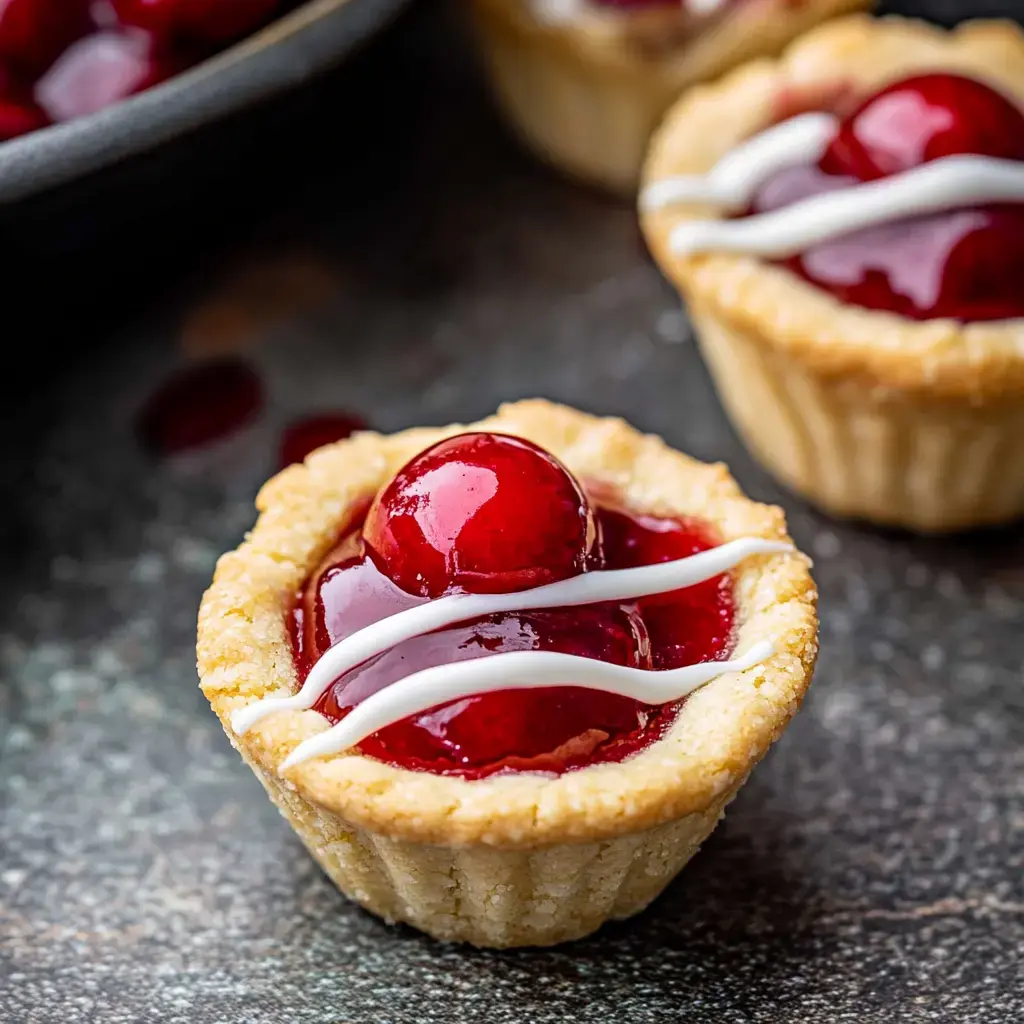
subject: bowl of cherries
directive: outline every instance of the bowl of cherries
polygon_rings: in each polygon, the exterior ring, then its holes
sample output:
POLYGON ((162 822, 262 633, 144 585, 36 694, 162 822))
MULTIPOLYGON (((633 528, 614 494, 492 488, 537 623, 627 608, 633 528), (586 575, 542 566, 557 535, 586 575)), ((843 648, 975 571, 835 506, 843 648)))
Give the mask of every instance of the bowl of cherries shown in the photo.
POLYGON ((0 0, 0 203, 15 200, 109 165, 257 100, 296 85, 340 59, 397 12, 406 0, 145 0, 0 0))

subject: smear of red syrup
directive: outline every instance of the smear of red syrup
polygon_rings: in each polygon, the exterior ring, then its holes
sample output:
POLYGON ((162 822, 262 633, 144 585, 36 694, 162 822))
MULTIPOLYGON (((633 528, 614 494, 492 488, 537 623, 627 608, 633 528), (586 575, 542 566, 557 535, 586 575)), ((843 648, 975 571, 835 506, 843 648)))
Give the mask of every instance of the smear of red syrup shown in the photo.
MULTIPOLYGON (((687 589, 638 601, 494 616, 461 624, 407 642, 341 676, 319 699, 315 709, 335 723, 367 696, 421 668, 512 650, 555 650, 633 666, 666 669, 725 657, 731 644, 735 609, 729 575, 687 589)), ((674 718, 680 703, 652 707, 625 697, 572 687, 552 687, 528 691, 502 691, 477 695, 409 717, 374 733, 358 746, 364 754, 401 767, 475 779, 506 771, 565 771, 588 764, 620 761, 657 740, 674 718)), ((305 583, 289 625, 300 680, 329 647, 362 627, 423 602, 423 598, 402 591, 366 557, 359 527, 346 534, 305 583)), ((717 539, 711 526, 697 521, 666 519, 597 506, 602 536, 601 568, 626 568, 673 560, 713 547, 717 539)))

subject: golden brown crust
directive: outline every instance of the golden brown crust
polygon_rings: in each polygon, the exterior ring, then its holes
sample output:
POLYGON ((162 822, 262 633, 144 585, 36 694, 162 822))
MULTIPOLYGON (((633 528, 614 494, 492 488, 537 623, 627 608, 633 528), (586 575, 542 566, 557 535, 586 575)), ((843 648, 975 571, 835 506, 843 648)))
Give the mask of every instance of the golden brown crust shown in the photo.
MULTIPOLYGON (((816 595, 806 557, 796 554, 747 561, 735 572, 740 648, 770 637, 777 652, 759 668, 721 677, 690 698, 668 736, 624 764, 595 766, 553 779, 527 775, 472 781, 406 771, 357 755, 341 755, 300 765, 288 773, 288 782, 310 801, 354 824, 393 838, 451 845, 480 843, 503 848, 528 848, 560 842, 583 842, 637 831, 706 810, 743 779, 796 712, 810 681, 816 654, 816 595)), ((234 744, 271 774, 301 740, 328 726, 316 712, 284 712, 268 717, 243 737, 233 737, 227 718, 233 710, 266 695, 293 692, 297 683, 285 625, 286 610, 298 588, 364 499, 378 489, 408 458, 437 440, 468 428, 456 425, 438 429, 416 429, 389 436, 366 433, 322 449, 270 480, 257 497, 260 519, 242 547, 222 557, 199 614, 198 663, 201 686, 234 744)), ((613 485, 633 507, 667 515, 692 514, 714 523, 725 540, 741 536, 787 537, 782 511, 746 500, 723 466, 701 464, 616 419, 600 419, 537 399, 511 404, 470 429, 498 430, 528 438, 553 452, 581 477, 613 485)))
MULTIPOLYGON (((678 206, 642 215, 645 234, 662 269, 689 300, 743 332, 760 338, 822 377, 842 377, 878 391, 878 398, 898 399, 905 395, 932 400, 959 399, 1018 402, 1024 389, 1024 320, 962 325, 950 320, 917 321, 844 304, 788 271, 750 257, 720 254, 680 257, 669 251, 668 239, 673 226, 685 218, 715 216, 708 208, 678 206)), ((1024 31, 1010 22, 978 21, 950 31, 898 18, 875 20, 858 14, 821 27, 794 44, 777 60, 762 60, 744 66, 712 85, 691 90, 669 113, 652 145, 643 176, 648 184, 673 175, 704 172, 733 147, 771 123, 779 96, 794 91, 827 91, 838 83, 850 83, 861 94, 919 70, 958 70, 986 80, 1024 104, 1024 31)))

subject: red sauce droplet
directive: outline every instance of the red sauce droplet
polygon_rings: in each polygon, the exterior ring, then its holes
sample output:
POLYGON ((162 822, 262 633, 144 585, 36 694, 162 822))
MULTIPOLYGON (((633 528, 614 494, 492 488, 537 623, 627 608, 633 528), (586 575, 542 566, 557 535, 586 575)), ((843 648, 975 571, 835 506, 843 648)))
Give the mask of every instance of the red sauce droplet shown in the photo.
MULTIPOLYGON (((359 745, 362 753, 400 767, 474 779, 509 771, 562 772, 595 763, 618 762, 655 741, 673 720, 680 705, 652 706, 624 697, 573 687, 553 687, 530 691, 501 691, 463 699, 410 717, 377 732, 359 745)), ((639 668, 665 669, 726 656, 731 645, 734 611, 728 576, 682 591, 641 601, 508 614, 481 619, 410 640, 342 676, 321 698, 316 709, 335 722, 367 696, 419 669, 511 650, 555 650, 639 668)), ((426 600, 400 589, 365 555, 359 529, 348 534, 310 577, 299 598, 293 633, 297 666, 301 678, 328 648, 356 630, 426 600)), ((590 567, 622 568, 674 559, 712 547, 717 540, 709 526, 689 521, 662 519, 601 506, 595 511, 604 540, 590 567)))
POLYGON ((283 468, 295 463, 300 463, 313 451, 328 444, 344 440, 354 433, 367 428, 365 420, 355 414, 341 413, 325 413, 308 417, 290 424, 283 433, 280 446, 279 465, 283 468))
POLYGON ((137 419, 137 430, 145 446, 159 455, 172 455, 214 442, 236 431, 255 418, 263 403, 263 388, 260 379, 253 369, 240 360, 226 359, 190 367, 167 380, 148 400, 137 419))
MULTIPOLYGON (((1000 320, 1024 316, 1024 204, 988 204, 898 220, 856 232, 813 247, 783 263, 795 273, 847 303, 922 320, 947 317, 965 322, 1000 320)), ((955 75, 934 74, 894 84, 866 101, 843 122, 837 137, 818 165, 790 167, 777 173, 760 188, 750 210, 756 214, 776 210, 806 198, 906 170, 946 156, 969 153, 1024 161, 1024 114, 987 85, 955 75)))

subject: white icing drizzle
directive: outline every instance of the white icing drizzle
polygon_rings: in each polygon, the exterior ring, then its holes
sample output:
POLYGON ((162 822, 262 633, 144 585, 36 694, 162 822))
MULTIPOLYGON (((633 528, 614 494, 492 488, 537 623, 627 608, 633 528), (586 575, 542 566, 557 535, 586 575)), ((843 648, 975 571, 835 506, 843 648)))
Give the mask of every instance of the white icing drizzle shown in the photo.
POLYGON ((743 656, 727 661, 707 662, 670 670, 656 671, 626 667, 579 656, 551 652, 529 651, 509 652, 421 670, 390 685, 364 700, 331 729, 303 741, 282 763, 281 772, 309 759, 348 750, 376 731, 406 717, 447 702, 496 690, 573 686, 613 693, 655 705, 677 701, 722 674, 750 669, 772 655, 774 646, 767 640, 753 645, 743 656))
MULTIPOLYGON (((689 557, 670 562, 627 569, 590 572, 538 588, 510 594, 462 594, 441 598, 406 610, 365 627, 335 644, 314 665, 299 692, 285 697, 266 698, 237 710, 231 718, 232 729, 240 736, 266 716, 280 710, 309 710, 336 679, 369 659, 409 639, 465 621, 503 613, 592 604, 607 601, 626 601, 696 585, 730 570, 748 557, 792 551, 791 544, 752 537, 738 539, 689 557)), ((461 695, 507 688, 508 663, 517 676, 525 665, 536 663, 542 674, 553 662, 538 661, 534 655, 547 657, 549 652, 508 652, 531 656, 508 661, 506 655, 495 655, 467 663, 463 662, 426 670, 441 688, 447 672, 455 672, 453 685, 472 686, 472 691, 460 690, 461 695), (497 666, 498 681, 489 666, 497 666)), ((612 677, 597 660, 560 655, 558 664, 571 675, 572 684, 605 690, 612 677)), ((385 689, 395 691, 386 704, 391 723, 425 708, 418 701, 419 688, 409 689, 406 678, 385 689)), ((674 683, 676 697, 666 696, 661 701, 681 698, 693 688, 692 679, 710 671, 713 677, 731 669, 726 661, 693 667, 697 672, 684 678, 679 672, 647 673, 674 683)), ((297 764, 298 748, 288 762, 297 764)), ((622 673, 613 673, 622 686, 622 673)), ((523 681, 520 686, 541 685, 523 681)))
POLYGON ((778 171, 795 164, 817 161, 821 157, 835 133, 838 123, 833 115, 821 113, 810 113, 781 122, 738 146, 717 163, 707 175, 692 175, 669 178, 650 184, 640 196, 641 210, 651 211, 678 203, 713 203, 732 208, 743 208, 752 200, 758 188, 778 171))
POLYGON ((948 157, 887 178, 812 197, 768 213, 734 220, 685 222, 673 230, 669 243, 675 253, 687 254, 709 250, 744 253, 771 258, 786 258, 830 239, 899 219, 989 202, 1024 202, 1024 162, 966 155, 948 157))
MULTIPOLYGON (((813 196, 772 212, 731 220, 696 219, 680 223, 671 233, 669 243, 673 251, 681 255, 710 251, 736 252, 771 258, 790 257, 822 242, 894 220, 983 203, 1024 201, 1024 163, 975 155, 953 155, 883 179, 813 196)), ((640 207, 648 211, 679 203, 711 202, 733 210, 748 205, 759 187, 782 168, 818 160, 834 135, 839 121, 831 114, 811 113, 790 119, 765 131, 734 149, 706 175, 671 178, 653 183, 641 195, 640 207)))

